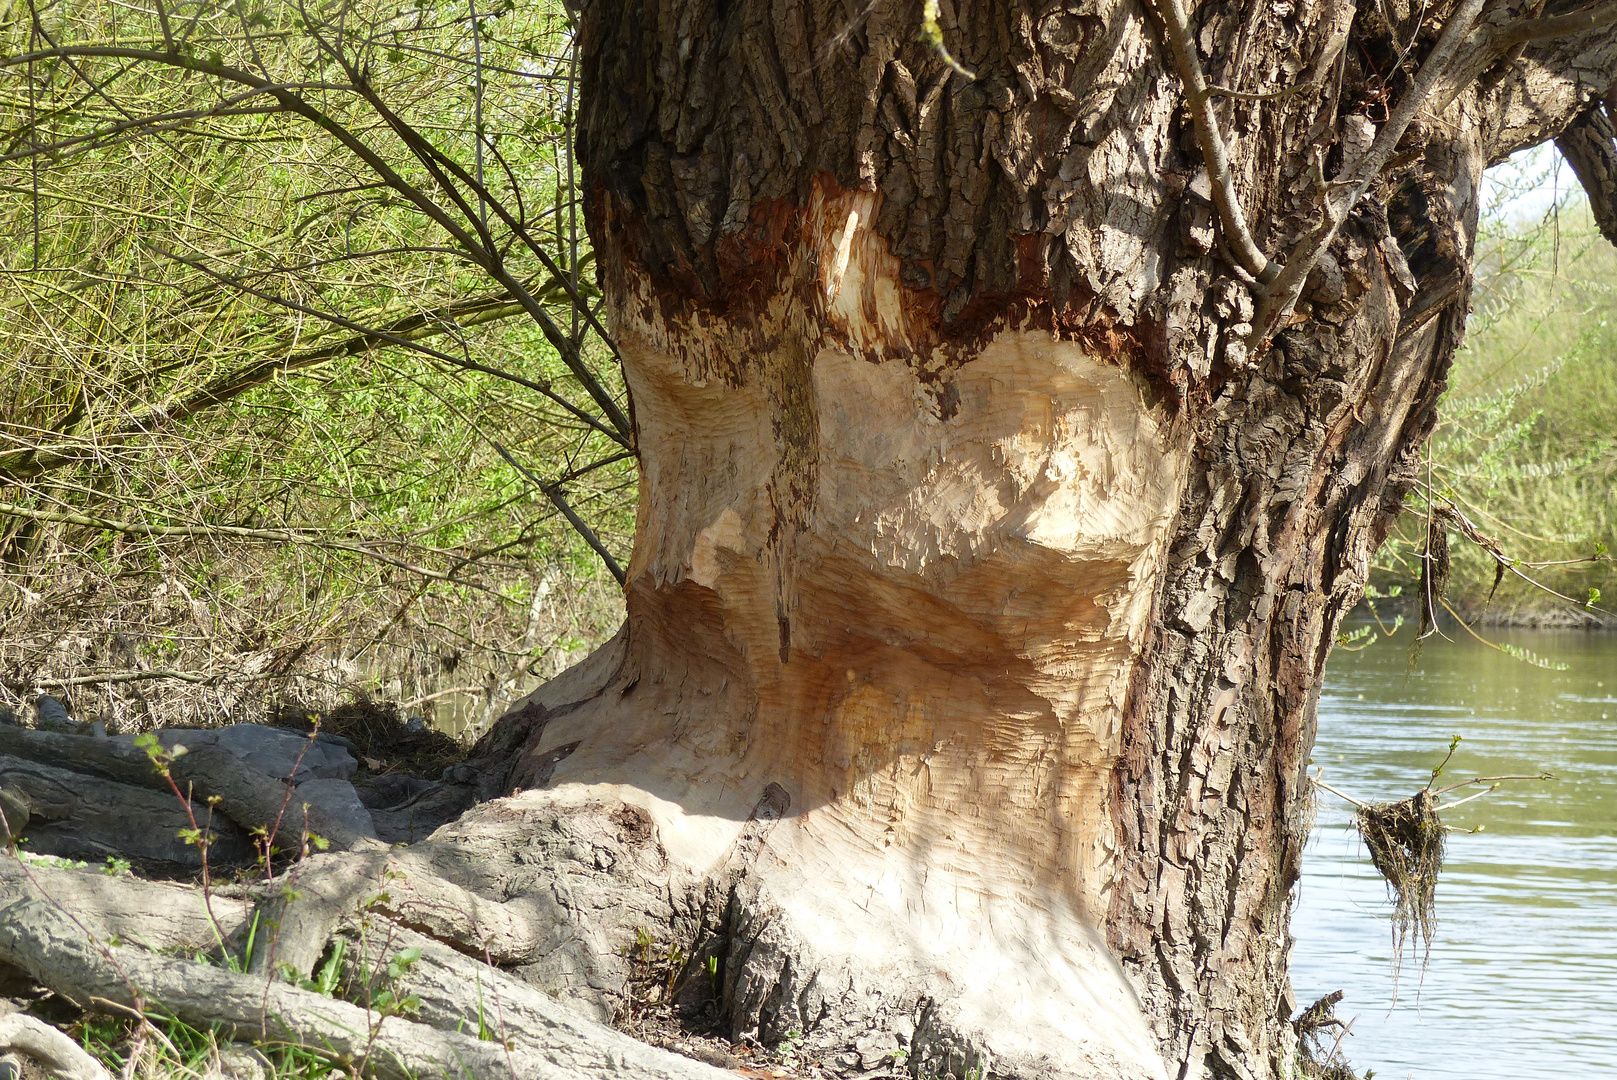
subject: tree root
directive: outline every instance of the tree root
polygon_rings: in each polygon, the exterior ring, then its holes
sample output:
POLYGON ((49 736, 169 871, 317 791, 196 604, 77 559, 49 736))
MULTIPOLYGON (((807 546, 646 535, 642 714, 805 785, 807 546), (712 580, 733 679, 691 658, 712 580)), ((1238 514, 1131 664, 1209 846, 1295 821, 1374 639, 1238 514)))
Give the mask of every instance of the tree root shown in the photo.
POLYGON ((32 1059, 40 1064, 61 1080, 111 1080, 110 1074, 91 1056, 66 1035, 34 1017, 19 1013, 0 1017, 0 1052, 13 1052, 32 1059))
MULTIPOLYGON (((568 712, 533 703, 499 724, 435 792, 442 804, 474 804, 423 841, 394 845, 352 836, 347 850, 308 855, 265 879, 203 889, 0 858, 0 960, 79 1006, 167 1015, 225 1038, 297 1044, 376 1077, 438 1076, 450 1062, 456 1075, 694 1080, 730 1074, 643 1043, 608 1025, 658 1014, 756 1048, 786 1046, 798 1066, 817 1064, 829 1076, 1014 1077, 1036 1080, 1160 1078, 1160 1064, 1137 1036, 1118 1037, 1101 1023, 1139 1015, 1120 975, 1081 967, 1060 923, 1047 943, 987 940, 961 962, 957 941, 916 941, 899 913, 845 912, 816 871, 788 853, 775 830, 796 811, 786 790, 765 782, 748 814, 656 818, 654 797, 625 785, 567 783, 548 788, 550 770, 572 747, 535 752, 547 722, 568 712), (1084 1002, 1086 1028, 1064 1029, 1068 997, 1084 1002), (1051 969, 1069 982, 1037 981, 1051 969)), ((26 733, 0 731, 0 753, 70 765, 81 789, 120 784, 150 792, 151 761, 95 739, 26 733)), ((228 763, 194 751, 170 764, 192 790, 222 794, 219 804, 239 826, 263 822, 285 785, 239 779, 228 763)))
MULTIPOLYGON (((409 1080, 445 1074, 481 1078, 554 1078, 620 1077, 653 1080, 709 1080, 725 1074, 652 1048, 583 1018, 506 976, 421 936, 391 927, 380 933, 374 923, 358 936, 363 971, 373 971, 393 946, 421 949, 409 981, 418 1019, 350 1003, 283 982, 201 962, 163 957, 134 945, 114 944, 126 932, 193 946, 198 944, 197 893, 176 925, 152 905, 158 885, 124 880, 86 884, 95 872, 80 870, 33 871, 15 863, 3 874, 6 902, 0 909, 0 962, 20 968, 57 994, 88 1008, 104 1002, 145 1013, 166 1013, 199 1027, 221 1026, 228 1038, 300 1045, 374 1076, 409 1080), (59 900, 67 893, 97 895, 104 902, 68 910, 59 900)), ((231 935, 221 952, 228 955, 240 939, 245 909, 226 901, 237 918, 218 924, 231 935)))

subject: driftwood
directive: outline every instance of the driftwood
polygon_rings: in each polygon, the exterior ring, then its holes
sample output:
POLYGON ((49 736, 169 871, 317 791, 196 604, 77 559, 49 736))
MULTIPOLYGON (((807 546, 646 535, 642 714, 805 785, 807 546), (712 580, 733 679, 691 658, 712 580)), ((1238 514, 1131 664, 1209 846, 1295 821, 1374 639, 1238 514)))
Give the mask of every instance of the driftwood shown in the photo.
MULTIPOLYGON (((302 807, 285 784, 255 771, 228 751, 206 746, 172 759, 169 768, 178 791, 188 792, 196 805, 217 799, 216 810, 245 833, 258 829, 273 833, 282 849, 299 847, 305 823, 302 807)), ((104 739, 54 733, 0 725, 0 753, 99 779, 172 794, 168 780, 159 775, 145 751, 104 739)), ((307 829, 340 849, 376 844, 315 807, 309 807, 307 829)), ((199 823, 207 817, 206 810, 197 814, 199 823)))
MULTIPOLYGON (((200 852, 195 844, 186 844, 178 835, 192 824, 182 803, 171 793, 100 778, 87 779, 82 773, 0 753, 0 785, 26 808, 27 827, 18 831, 30 840, 30 849, 67 858, 99 862, 113 856, 151 867, 173 866, 192 873, 201 870, 200 852)), ((192 807, 196 822, 212 832, 212 857, 218 865, 251 861, 254 849, 246 834, 229 819, 211 814, 205 805, 192 807)))

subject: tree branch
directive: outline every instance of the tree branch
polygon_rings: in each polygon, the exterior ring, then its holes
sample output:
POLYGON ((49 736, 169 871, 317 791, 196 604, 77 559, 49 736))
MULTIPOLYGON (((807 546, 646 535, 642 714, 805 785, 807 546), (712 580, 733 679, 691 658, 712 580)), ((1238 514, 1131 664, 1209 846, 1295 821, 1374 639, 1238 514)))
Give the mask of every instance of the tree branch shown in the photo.
POLYGON ((1262 253, 1248 229, 1235 188, 1226 145, 1211 103, 1208 87, 1198 58, 1182 0, 1155 0, 1155 7, 1161 17, 1174 62, 1185 88, 1185 95, 1211 184, 1212 199, 1218 212, 1227 243, 1241 266, 1261 284, 1267 285, 1279 275, 1281 267, 1262 253))
POLYGON ((496 442, 493 446, 509 464, 544 493, 603 562, 620 586, 627 584, 625 572, 589 525, 574 511, 563 495, 560 482, 546 484, 515 459, 502 445, 496 442))
POLYGON ((421 576, 493 591, 456 577, 452 574, 421 567, 383 554, 367 544, 325 539, 290 530, 263 529, 224 525, 186 526, 156 526, 127 522, 68 512, 44 511, 0 501, 0 517, 10 516, 48 522, 77 525, 104 531, 146 536, 191 538, 224 537, 247 540, 303 544, 317 547, 347 551, 366 556, 421 576))
MULTIPOLYGON (((382 346, 411 343, 458 328, 487 324, 524 313, 522 306, 501 293, 448 304, 436 309, 399 318, 378 329, 365 329, 332 345, 255 363, 214 381, 177 402, 153 408, 131 418, 114 429, 96 434, 95 445, 99 447, 147 434, 159 426, 186 420, 212 407, 220 406, 272 380, 276 375, 301 370, 336 359, 357 356, 382 346)), ((50 471, 83 461, 94 449, 38 455, 20 466, 0 466, 0 473, 15 481, 26 481, 50 471)), ((19 455, 27 451, 0 452, 0 463, 7 457, 19 455)))
MULTIPOLYGON (((1592 213, 1598 228, 1608 241, 1617 245, 1617 125, 1613 121, 1611 109, 1596 103, 1592 108, 1573 121, 1556 140, 1556 145, 1568 162, 1588 196, 1592 213)), ((1611 6, 1617 12, 1617 3, 1611 6)))
POLYGON ((1310 273, 1336 237, 1344 221, 1391 158, 1409 125, 1439 94, 1460 58, 1484 4, 1484 0, 1461 0, 1445 24, 1439 38, 1386 123, 1380 127, 1371 146, 1351 176, 1340 178, 1325 189, 1321 223, 1287 262, 1262 295, 1253 321, 1252 342, 1266 342, 1294 307, 1310 273))
POLYGON ((1497 50, 1504 51, 1516 45, 1595 30, 1617 22, 1617 1, 1603 0, 1558 16, 1519 19, 1502 27, 1495 37, 1494 45, 1497 50))

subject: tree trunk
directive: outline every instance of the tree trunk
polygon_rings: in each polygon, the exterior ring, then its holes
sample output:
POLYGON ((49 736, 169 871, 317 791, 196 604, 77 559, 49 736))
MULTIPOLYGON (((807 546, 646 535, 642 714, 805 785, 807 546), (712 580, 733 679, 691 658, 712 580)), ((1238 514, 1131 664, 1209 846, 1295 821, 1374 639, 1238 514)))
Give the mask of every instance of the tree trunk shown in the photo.
MULTIPOLYGON (((150 904, 141 887, 74 882, 58 891, 97 898, 73 916, 27 867, 0 881, 0 959, 65 994, 140 1001, 134 970, 192 1022, 327 1040, 368 1025, 370 1037, 328 1050, 377 1071, 370 1035, 407 1061, 458 1053, 473 1074, 714 1075, 557 1010, 533 985, 621 1023, 651 996, 841 1076, 1272 1079, 1296 1074, 1288 921, 1312 801, 1306 769, 1323 663, 1406 492, 1420 482, 1421 451, 1466 315, 1481 169, 1521 147, 1559 137, 1608 211, 1617 183, 1617 8, 1516 20, 1504 4, 1205 4, 1188 26, 1179 0, 940 3, 942 39, 970 80, 924 39, 921 4, 675 0, 631 9, 590 0, 582 10, 580 147, 596 261, 632 398, 642 489, 623 631, 495 724, 467 761, 372 819, 395 848, 313 814, 307 821, 339 846, 236 893, 255 944, 206 916, 229 974, 112 943, 150 904), (400 942, 422 950, 417 1019, 377 1011, 367 983, 344 1004, 275 983, 274 971, 308 977, 336 935, 377 968, 400 942), (524 1029, 485 1044, 484 986, 524 1029)), ((134 786, 155 784, 143 754, 20 730, 0 739, 31 787, 5 804, 40 818, 102 803, 48 798, 46 766, 134 786)), ((280 782, 202 750, 171 768, 237 826, 303 840, 280 782)))
POLYGON ((922 36, 920 4, 672 0, 635 8, 584 5, 581 140, 592 239, 634 406, 642 483, 625 634, 598 658, 591 695, 532 733, 510 782, 642 807, 679 874, 733 883, 724 1005, 737 1033, 770 1041, 835 1025, 830 987, 891 1030, 931 1024, 930 1069, 1088 1076, 1279 1076, 1293 1065, 1288 917, 1312 801, 1305 771, 1321 674, 1341 617, 1358 601, 1370 559, 1409 490, 1467 311, 1478 186, 1485 164, 1556 134, 1612 86, 1612 28, 1528 46, 1476 35, 1443 46, 1444 18, 1473 19, 1476 8, 1203 5, 1190 48, 1211 83, 1273 100, 1213 100, 1230 163, 1210 176, 1159 21, 1137 2, 967 3, 941 9, 945 45, 976 78, 956 74, 922 36), (1369 195, 1331 234, 1300 296, 1277 298, 1240 269, 1216 189, 1227 178, 1277 267, 1317 236, 1331 186, 1373 154, 1392 131, 1369 195), (1431 86, 1398 71, 1400 48, 1448 64, 1431 86))

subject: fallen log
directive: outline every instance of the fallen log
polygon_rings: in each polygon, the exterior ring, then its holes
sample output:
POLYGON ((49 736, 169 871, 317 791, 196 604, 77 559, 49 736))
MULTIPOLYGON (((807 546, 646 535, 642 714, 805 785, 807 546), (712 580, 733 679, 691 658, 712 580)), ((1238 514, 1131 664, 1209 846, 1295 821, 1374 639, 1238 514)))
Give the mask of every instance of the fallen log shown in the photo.
POLYGON ((196 842, 187 843, 180 835, 195 822, 211 834, 209 846, 212 859, 217 865, 250 863, 255 851, 249 839, 231 820, 213 815, 205 805, 188 807, 172 793, 101 778, 91 778, 63 768, 0 753, 0 785, 27 802, 27 827, 18 834, 27 836, 30 851, 99 863, 109 857, 132 861, 144 870, 161 871, 171 866, 192 874, 202 869, 202 854, 196 842))

